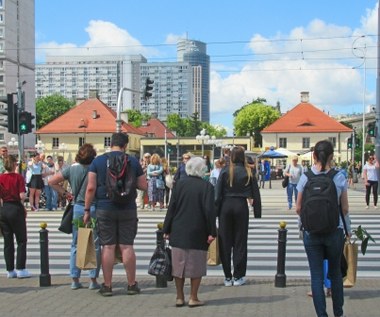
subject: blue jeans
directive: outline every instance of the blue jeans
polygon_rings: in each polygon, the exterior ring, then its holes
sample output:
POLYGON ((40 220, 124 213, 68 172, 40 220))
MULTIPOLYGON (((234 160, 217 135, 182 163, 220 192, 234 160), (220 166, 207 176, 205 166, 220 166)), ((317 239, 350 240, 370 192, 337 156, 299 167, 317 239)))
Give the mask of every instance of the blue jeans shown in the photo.
POLYGON ((337 229, 336 231, 326 234, 311 234, 305 230, 303 237, 304 245, 309 263, 311 279, 311 287, 313 298, 314 307, 318 317, 324 317, 328 316, 326 310, 326 302, 323 285, 324 283, 324 260, 328 259, 328 270, 331 281, 331 285, 333 308, 334 316, 343 316, 343 310, 344 299, 343 294, 343 280, 341 272, 341 255, 343 250, 344 238, 342 229, 337 229))
POLYGON ((288 205, 289 209, 293 208, 292 207, 292 199, 293 193, 294 191, 295 203, 296 205, 298 192, 297 188, 297 184, 295 184, 289 183, 287 187, 288 205))
POLYGON ((44 191, 46 196, 46 209, 50 210, 55 209, 57 209, 57 200, 58 196, 56 191, 50 186, 49 185, 45 185, 44 187, 44 191))
MULTIPOLYGON (((78 233, 78 229, 73 224, 72 241, 71 247, 70 266, 70 276, 73 278, 80 278, 81 271, 76 265, 77 241, 78 233)), ((97 261, 97 268, 88 271, 89 278, 97 278, 99 275, 101 260, 101 252, 100 247, 99 240, 97 236, 96 230, 93 230, 95 246, 97 261)), ((73 220, 83 218, 84 214, 84 205, 75 204, 73 211, 73 220)), ((91 219, 96 217, 95 211, 95 207, 91 205, 90 215, 91 213, 91 219)))

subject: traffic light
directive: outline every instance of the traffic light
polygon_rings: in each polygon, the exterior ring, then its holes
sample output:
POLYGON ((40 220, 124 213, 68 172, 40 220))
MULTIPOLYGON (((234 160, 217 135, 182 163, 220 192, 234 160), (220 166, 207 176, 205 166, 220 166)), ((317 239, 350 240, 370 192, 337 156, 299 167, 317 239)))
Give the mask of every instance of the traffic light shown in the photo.
POLYGON ((8 128, 8 132, 12 133, 13 134, 17 134, 18 132, 17 119, 17 112, 18 110, 17 103, 13 103, 13 94, 7 94, 7 96, 1 96, 0 98, 0 102, 6 103, 7 105, 7 110, 0 110, 0 114, 8 116, 7 117, 7 121, 5 122, 0 123, 1 126, 8 128))
POLYGON ((355 147, 357 148, 361 147, 361 140, 357 137, 355 137, 355 147))
POLYGON ((34 127, 32 121, 35 117, 29 112, 23 111, 21 113, 20 111, 18 123, 19 132, 21 135, 31 133, 34 127))
POLYGON ((372 137, 376 137, 376 129, 375 122, 370 122, 369 124, 368 122, 367 129, 368 136, 372 137))
POLYGON ((144 100, 147 101, 151 96, 152 98, 152 93, 154 81, 152 79, 151 81, 149 77, 147 78, 146 79, 144 93, 144 100))
POLYGON ((171 154, 172 150, 172 145, 173 144, 169 143, 167 145, 167 153, 170 154, 171 154))
POLYGON ((349 137, 347 141, 347 147, 348 149, 352 149, 352 137, 349 137))

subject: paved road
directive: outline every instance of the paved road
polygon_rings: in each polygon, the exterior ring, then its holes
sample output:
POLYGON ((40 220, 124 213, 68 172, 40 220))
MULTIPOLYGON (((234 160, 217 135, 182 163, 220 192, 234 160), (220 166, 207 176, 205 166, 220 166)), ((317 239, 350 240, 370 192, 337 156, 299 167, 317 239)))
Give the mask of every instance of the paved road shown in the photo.
MULTIPOLYGON (((265 188, 261 190, 263 201, 263 219, 254 219, 251 212, 249 231, 247 276, 258 277, 275 276, 277 268, 277 250, 278 224, 283 219, 288 223, 286 265, 286 276, 308 277, 309 273, 306 257, 302 243, 298 237, 297 217, 293 211, 288 211, 284 191, 277 181, 272 183, 272 189, 265 188)), ((62 211, 60 212, 46 212, 30 213, 28 217, 28 256, 27 267, 33 274, 38 275, 40 271, 39 226, 40 222, 47 222, 49 233, 49 252, 50 274, 55 275, 66 275, 68 271, 70 251, 71 236, 57 231, 62 211)), ((162 222, 166 212, 155 212, 139 210, 139 229, 135 244, 137 256, 137 271, 139 275, 146 275, 148 262, 154 250, 156 237, 155 233, 157 223, 162 222)), ((376 210, 361 211, 363 195, 360 191, 350 191, 350 199, 353 228, 360 224, 368 230, 376 240, 380 242, 380 213, 376 210)), ((359 276, 374 277, 380 277, 379 265, 380 261, 380 244, 369 244, 367 255, 359 257, 359 276)), ((209 267, 208 274, 212 276, 222 276, 222 271, 220 266, 209 267)), ((123 266, 120 264, 115 267, 115 275, 124 275, 123 266)), ((4 261, 0 261, 0 270, 5 271, 4 261)), ((0 253, 2 246, 2 240, 0 240, 0 253)))

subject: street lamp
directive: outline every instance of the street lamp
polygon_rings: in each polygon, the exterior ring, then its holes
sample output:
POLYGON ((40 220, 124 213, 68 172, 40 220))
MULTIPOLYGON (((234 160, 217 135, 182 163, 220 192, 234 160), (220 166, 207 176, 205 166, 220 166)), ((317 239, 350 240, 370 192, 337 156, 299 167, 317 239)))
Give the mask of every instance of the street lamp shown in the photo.
POLYGON ((222 147, 222 140, 216 139, 216 137, 215 136, 211 136, 211 138, 207 140, 207 144, 212 144, 213 148, 212 146, 212 160, 216 159, 215 158, 215 147, 222 147))
POLYGON ((17 138, 12 137, 10 141, 8 143, 8 147, 11 149, 17 149, 19 144, 17 140, 15 139, 17 138))
POLYGON ((204 156, 204 144, 206 140, 207 142, 210 138, 210 136, 206 134, 206 130, 204 128, 200 131, 200 135, 198 135, 197 134, 196 139, 199 143, 201 140, 202 146, 202 156, 204 156))
POLYGON ((45 148, 45 147, 44 143, 40 140, 38 140, 34 147, 35 147, 36 150, 39 154, 44 152, 45 148))
POLYGON ((64 143, 60 143, 58 149, 63 152, 63 158, 65 153, 65 152, 67 149, 67 145, 64 143))

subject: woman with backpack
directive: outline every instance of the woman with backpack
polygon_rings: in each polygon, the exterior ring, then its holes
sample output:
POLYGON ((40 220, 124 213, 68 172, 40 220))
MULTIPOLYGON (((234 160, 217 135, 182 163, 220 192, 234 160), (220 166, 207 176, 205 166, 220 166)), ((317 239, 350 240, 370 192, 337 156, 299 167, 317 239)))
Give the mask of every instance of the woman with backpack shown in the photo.
POLYGON ((297 186, 298 194, 296 209, 297 214, 301 217, 301 225, 303 232, 303 241, 309 264, 311 279, 311 285, 314 307, 318 317, 328 316, 326 310, 326 302, 323 284, 324 276, 323 263, 326 258, 328 261, 328 269, 331 282, 331 292, 334 316, 343 316, 343 305, 344 301, 343 292, 343 280, 341 270, 341 257, 343 250, 344 242, 343 223, 339 207, 344 215, 348 214, 347 180, 342 172, 338 172, 331 168, 331 163, 333 156, 333 146, 331 142, 327 140, 323 140, 316 143, 313 154, 314 164, 311 168, 311 171, 302 175, 297 186), (334 217, 323 217, 323 213, 329 216, 334 214, 334 217), (308 198, 312 195, 314 195, 313 199, 314 203, 308 198), (316 194, 322 199, 318 201, 316 194), (331 221, 322 221, 326 218, 331 221), (318 188, 322 188, 318 193, 318 188))

